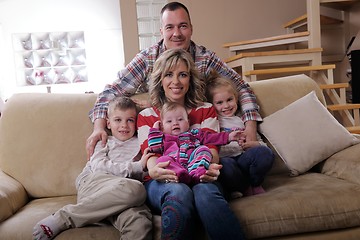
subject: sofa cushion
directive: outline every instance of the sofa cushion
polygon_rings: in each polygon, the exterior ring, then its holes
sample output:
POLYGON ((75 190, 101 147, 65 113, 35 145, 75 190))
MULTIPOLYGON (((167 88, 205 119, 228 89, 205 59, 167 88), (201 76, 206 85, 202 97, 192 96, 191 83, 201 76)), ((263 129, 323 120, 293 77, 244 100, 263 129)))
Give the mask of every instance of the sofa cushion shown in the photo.
MULTIPOLYGON (((304 74, 295 75, 252 82, 248 82, 257 97, 257 103, 258 103, 261 116, 264 118, 287 106, 312 91, 315 90, 318 97, 321 102, 325 104, 325 100, 322 92, 317 83, 311 78, 304 74)), ((268 174, 276 174, 288 172, 288 169, 271 144, 268 140, 264 137, 265 142, 272 148, 275 154, 275 160, 272 168, 268 174)))
POLYGON ((319 173, 307 173, 295 177, 291 177, 286 174, 271 175, 266 178, 263 185, 267 192, 263 194, 246 197, 231 201, 230 204, 235 213, 238 217, 248 239, 261 238, 267 238, 274 236, 288 235, 309 232, 313 232, 344 228, 349 227, 360 226, 360 189, 358 184, 348 182, 319 173))
POLYGON ((19 209, 25 205, 28 201, 28 197, 25 190, 21 184, 17 181, 4 173, 4 172, 0 170, 0 222, 1 222, 11 216, 19 209))
MULTIPOLYGON (((321 173, 334 177, 355 183, 360 184, 360 180, 359 176, 360 170, 360 146, 356 145, 345 149, 333 155, 321 164, 320 167, 321 173)), ((360 135, 355 135, 359 138, 360 138, 360 135)))
POLYGON ((313 166, 339 151, 360 141, 349 133, 328 111, 317 98, 316 93, 312 92, 299 99, 282 109, 264 118, 263 122, 259 125, 259 130, 269 141, 283 160, 289 169, 292 176, 296 176, 305 172, 312 168, 313 166))
POLYGON ((22 93, 20 94, 14 94, 7 102, 0 123, 0 168, 7 174, 14 178, 23 185, 30 197, 49 197, 56 196, 71 195, 76 193, 75 184, 75 180, 86 164, 86 158, 85 143, 92 130, 92 124, 88 117, 88 112, 93 106, 96 99, 96 94, 58 94, 36 93, 22 93))

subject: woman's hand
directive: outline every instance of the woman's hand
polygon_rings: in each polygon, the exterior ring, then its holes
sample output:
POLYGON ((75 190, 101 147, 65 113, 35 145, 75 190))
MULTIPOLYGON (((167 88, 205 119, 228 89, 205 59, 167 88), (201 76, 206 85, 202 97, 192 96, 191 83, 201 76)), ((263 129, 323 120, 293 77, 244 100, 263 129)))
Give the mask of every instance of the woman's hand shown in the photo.
POLYGON ((178 182, 178 177, 177 177, 175 172, 165 168, 170 165, 170 161, 166 161, 168 162, 160 162, 150 168, 148 163, 148 168, 149 176, 153 179, 164 182, 178 182))
POLYGON ((211 163, 208 170, 205 173, 205 174, 200 177, 200 181, 203 182, 212 182, 217 180, 220 174, 220 170, 222 167, 222 165, 215 163, 211 163))

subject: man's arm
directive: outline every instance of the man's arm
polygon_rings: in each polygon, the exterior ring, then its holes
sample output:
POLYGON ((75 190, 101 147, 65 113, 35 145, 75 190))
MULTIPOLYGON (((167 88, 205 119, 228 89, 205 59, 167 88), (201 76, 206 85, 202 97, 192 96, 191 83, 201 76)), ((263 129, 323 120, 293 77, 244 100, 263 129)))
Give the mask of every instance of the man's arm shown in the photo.
POLYGON ((100 141, 102 142, 101 146, 104 147, 105 147, 107 141, 107 137, 108 137, 106 130, 105 132, 106 124, 106 119, 99 118, 94 121, 94 126, 92 134, 89 136, 86 142, 86 147, 87 157, 88 161, 92 155, 93 155, 95 147, 98 141, 100 141))
POLYGON ((136 92, 140 85, 146 82, 146 71, 147 73, 146 55, 139 53, 125 68, 118 73, 118 79, 111 84, 106 85, 105 89, 100 93, 95 104, 93 109, 89 112, 89 116, 91 120, 94 124, 94 128, 92 133, 87 140, 86 144, 87 158, 89 159, 92 154, 93 154, 95 145, 98 141, 102 141, 103 145, 106 143, 107 139, 106 130, 105 132, 106 125, 106 121, 108 105, 108 102, 112 99, 117 96, 132 96, 136 92))
POLYGON ((210 64, 222 76, 231 79, 235 84, 237 88, 239 95, 239 105, 241 109, 242 113, 241 117, 244 123, 245 123, 245 127, 246 141, 256 141, 257 122, 263 121, 259 113, 259 107, 256 101, 256 96, 247 82, 243 80, 239 74, 229 67, 214 54, 213 53, 211 58, 212 64, 210 64))
POLYGON ((195 63, 200 72, 201 76, 205 78, 214 70, 221 76, 232 80, 234 83, 239 93, 239 101, 242 112, 242 116, 243 122, 252 121, 263 121, 258 111, 259 109, 256 100, 256 96, 247 82, 243 80, 239 74, 227 65, 213 52, 204 48, 204 47, 197 46, 195 56, 195 63))

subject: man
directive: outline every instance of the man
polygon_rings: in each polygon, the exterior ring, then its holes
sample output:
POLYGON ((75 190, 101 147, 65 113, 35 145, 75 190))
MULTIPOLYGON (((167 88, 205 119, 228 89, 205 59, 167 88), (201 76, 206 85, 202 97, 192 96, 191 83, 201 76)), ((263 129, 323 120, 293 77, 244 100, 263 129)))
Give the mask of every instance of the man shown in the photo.
POLYGON ((106 113, 109 100, 119 95, 131 96, 137 92, 148 92, 147 85, 154 63, 159 56, 167 49, 180 48, 184 49, 190 52, 200 73, 201 78, 205 79, 213 69, 222 76, 233 80, 239 92, 239 99, 242 112, 242 118, 245 123, 245 132, 247 141, 256 140, 257 122, 262 120, 258 112, 258 107, 255 96, 249 86, 235 71, 230 68, 223 62, 212 52, 201 46, 195 44, 191 39, 193 29, 188 9, 182 4, 178 2, 172 2, 165 5, 161 11, 161 26, 160 31, 163 39, 158 43, 138 53, 132 61, 122 70, 118 74, 118 79, 112 84, 106 86, 102 93, 100 93, 93 109, 90 113, 90 117, 94 124, 94 130, 87 140, 86 146, 88 158, 93 154, 94 148, 97 142, 101 140, 104 145, 107 140, 107 134, 105 130, 106 124, 106 113))

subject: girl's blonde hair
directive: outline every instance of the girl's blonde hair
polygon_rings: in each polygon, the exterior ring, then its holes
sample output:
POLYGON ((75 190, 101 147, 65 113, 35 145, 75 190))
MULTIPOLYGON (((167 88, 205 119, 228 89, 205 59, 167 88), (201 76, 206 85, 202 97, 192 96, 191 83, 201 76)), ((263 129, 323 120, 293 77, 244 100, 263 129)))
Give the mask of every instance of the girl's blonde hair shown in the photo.
POLYGON ((213 71, 212 70, 208 77, 206 80, 206 93, 205 93, 207 101, 211 103, 213 103, 213 99, 214 91, 219 88, 222 87, 226 87, 229 91, 233 92, 234 95, 236 99, 236 102, 238 102, 238 92, 234 84, 231 80, 220 76, 217 72, 213 71))
POLYGON ((182 49, 171 49, 164 52, 155 62, 153 71, 150 77, 149 90, 150 94, 150 98, 152 105, 160 109, 168 100, 165 95, 165 93, 162 84, 162 80, 166 75, 169 72, 178 67, 179 63, 182 62, 187 66, 187 70, 190 75, 189 88, 185 96, 185 108, 194 108, 202 105, 205 100, 205 89, 204 82, 200 80, 198 71, 192 58, 190 54, 186 51, 182 49))

